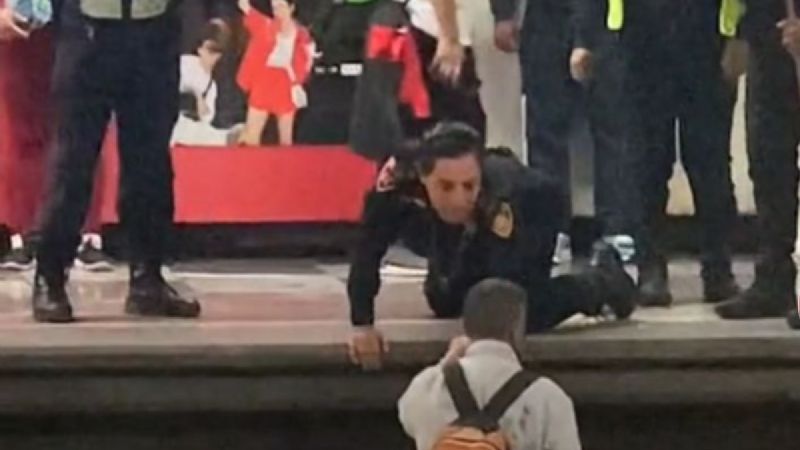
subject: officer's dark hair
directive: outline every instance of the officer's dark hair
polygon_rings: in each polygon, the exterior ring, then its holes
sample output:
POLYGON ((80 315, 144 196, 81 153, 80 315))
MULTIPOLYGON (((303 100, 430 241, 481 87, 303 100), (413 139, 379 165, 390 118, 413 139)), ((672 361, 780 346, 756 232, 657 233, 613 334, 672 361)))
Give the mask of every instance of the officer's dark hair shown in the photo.
POLYGON ((458 122, 442 122, 426 133, 418 144, 414 157, 417 169, 421 175, 427 176, 434 170, 437 160, 445 158, 457 158, 469 154, 474 154, 479 160, 483 158, 484 149, 482 136, 475 129, 466 124, 458 122))
POLYGON ((508 342, 521 331, 519 327, 523 326, 527 308, 527 294, 525 290, 515 283, 505 280, 494 278, 490 278, 482 281, 471 288, 466 296, 463 313, 463 324, 466 335, 472 340, 491 339, 508 342))

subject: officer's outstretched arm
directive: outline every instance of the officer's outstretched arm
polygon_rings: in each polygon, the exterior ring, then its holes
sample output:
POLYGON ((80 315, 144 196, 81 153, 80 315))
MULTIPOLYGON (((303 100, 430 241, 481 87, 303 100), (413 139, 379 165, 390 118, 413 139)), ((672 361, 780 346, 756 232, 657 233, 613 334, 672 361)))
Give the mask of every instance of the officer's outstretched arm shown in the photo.
POLYGON ((348 281, 348 296, 350 304, 351 323, 355 328, 349 343, 349 353, 351 361, 365 369, 376 369, 380 367, 383 354, 389 349, 380 332, 374 328, 374 299, 380 288, 380 268, 381 262, 388 248, 397 238, 409 212, 398 193, 391 191, 382 192, 374 191, 368 194, 365 200, 363 216, 356 248, 352 259, 348 281))

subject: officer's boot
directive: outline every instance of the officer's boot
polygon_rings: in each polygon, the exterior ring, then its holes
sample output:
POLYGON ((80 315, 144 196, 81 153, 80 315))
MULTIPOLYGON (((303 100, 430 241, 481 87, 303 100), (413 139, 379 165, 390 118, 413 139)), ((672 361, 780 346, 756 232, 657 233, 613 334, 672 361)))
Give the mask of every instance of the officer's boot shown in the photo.
POLYGON ((629 318, 635 309, 636 289, 634 281, 627 273, 624 268, 624 263, 620 254, 614 247, 606 243, 598 242, 594 246, 591 264, 598 272, 603 281, 603 289, 605 297, 604 302, 613 312, 617 319, 622 320, 629 318))
POLYGON ((750 288, 729 300, 719 304, 715 307, 715 311, 721 318, 735 320, 777 317, 785 317, 794 303, 796 270, 792 261, 779 265, 766 265, 760 264, 756 269, 756 279, 750 288))
POLYGON ((669 289, 668 278, 668 270, 666 262, 660 258, 651 258, 639 264, 638 292, 638 302, 640 306, 647 307, 669 307, 672 303, 673 299, 669 289))
POLYGON ((161 273, 161 265, 156 263, 141 263, 130 265, 130 283, 129 292, 126 302, 126 312, 131 315, 188 318, 194 318, 200 315, 201 308, 199 302, 195 299, 185 299, 171 286, 166 282, 161 273))
POLYGON ((702 272, 704 299, 705 303, 717 303, 736 296, 740 291, 733 274, 730 262, 721 264, 704 264, 702 272))
POLYGON ((50 267, 40 262, 34 277, 32 303, 33 317, 35 321, 46 323, 68 323, 74 321, 73 313, 66 288, 67 280, 66 269, 57 267, 50 267))

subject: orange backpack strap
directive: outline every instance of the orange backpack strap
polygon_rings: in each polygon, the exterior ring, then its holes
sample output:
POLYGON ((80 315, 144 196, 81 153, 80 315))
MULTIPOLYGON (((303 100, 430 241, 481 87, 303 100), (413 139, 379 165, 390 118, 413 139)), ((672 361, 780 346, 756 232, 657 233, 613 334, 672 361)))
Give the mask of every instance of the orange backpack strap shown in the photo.
POLYGON ((492 398, 483 410, 483 414, 490 420, 494 422, 498 422, 509 408, 539 377, 523 369, 511 377, 498 391, 492 398))

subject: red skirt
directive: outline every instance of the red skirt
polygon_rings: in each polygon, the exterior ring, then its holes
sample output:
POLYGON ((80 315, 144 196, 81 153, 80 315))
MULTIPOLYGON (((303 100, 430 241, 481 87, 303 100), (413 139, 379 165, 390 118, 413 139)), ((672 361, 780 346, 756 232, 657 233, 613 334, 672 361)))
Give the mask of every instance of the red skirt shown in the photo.
POLYGON ((292 84, 286 70, 281 68, 264 67, 253 80, 251 89, 249 95, 248 103, 251 108, 266 112, 273 115, 282 115, 294 113, 297 109, 292 98, 292 84))

